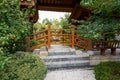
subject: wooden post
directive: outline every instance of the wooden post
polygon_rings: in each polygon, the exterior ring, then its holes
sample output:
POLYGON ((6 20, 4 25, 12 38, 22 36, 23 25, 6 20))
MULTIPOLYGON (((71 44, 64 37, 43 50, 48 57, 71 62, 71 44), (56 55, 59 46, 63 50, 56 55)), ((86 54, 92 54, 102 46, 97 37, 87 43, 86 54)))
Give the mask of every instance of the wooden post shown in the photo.
POLYGON ((48 46, 48 48, 49 50, 51 46, 50 45, 51 40, 50 39, 50 35, 51 37, 50 32, 50 26, 48 26, 48 44, 47 42, 48 46))
POLYGON ((116 48, 111 48, 111 55, 116 55, 116 48))
POLYGON ((62 37, 62 43, 64 47, 64 34, 63 36, 64 32, 64 29, 62 29, 62 35, 61 33, 62 37))
POLYGON ((27 40, 26 41, 27 45, 28 45, 26 50, 27 52, 30 51, 30 37, 29 37, 25 39, 27 40))
POLYGON ((45 37, 46 35, 45 40, 45 46, 47 46, 48 36, 47 32, 48 34, 48 30, 45 31, 45 37))
POLYGON ((71 31, 72 29, 72 48, 74 48, 74 41, 75 41, 74 37, 75 31, 75 27, 73 25, 71 31))
POLYGON ((92 50, 92 42, 89 38, 88 40, 88 46, 87 50, 92 50))
POLYGON ((101 48, 101 50, 100 55, 105 56, 105 51, 106 49, 105 48, 101 48))

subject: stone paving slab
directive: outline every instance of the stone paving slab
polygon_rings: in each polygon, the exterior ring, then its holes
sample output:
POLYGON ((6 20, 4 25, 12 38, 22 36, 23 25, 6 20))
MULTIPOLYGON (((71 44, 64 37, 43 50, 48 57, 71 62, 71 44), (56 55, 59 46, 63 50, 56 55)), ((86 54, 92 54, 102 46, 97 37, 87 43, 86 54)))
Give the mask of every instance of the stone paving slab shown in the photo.
POLYGON ((62 55, 75 55, 75 48, 71 48, 70 46, 58 45, 51 45, 51 47, 52 48, 48 49, 48 52, 49 56, 62 55))
POLYGON ((95 78, 94 71, 93 70, 81 69, 73 69, 69 70, 62 70, 52 71, 48 71, 48 73, 45 79, 46 80, 97 80, 95 78))
POLYGON ((58 45, 51 45, 51 48, 47 51, 52 52, 66 52, 75 51, 75 49, 68 46, 58 45))

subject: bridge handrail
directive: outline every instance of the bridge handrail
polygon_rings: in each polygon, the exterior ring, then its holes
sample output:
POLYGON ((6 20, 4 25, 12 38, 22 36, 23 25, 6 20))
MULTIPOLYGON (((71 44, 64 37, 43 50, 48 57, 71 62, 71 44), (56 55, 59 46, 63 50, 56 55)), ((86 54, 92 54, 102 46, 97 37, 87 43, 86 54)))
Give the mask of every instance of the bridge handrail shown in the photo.
POLYGON ((31 36, 35 35, 46 32, 47 30, 46 28, 45 30, 39 31, 30 35, 31 36))
MULTIPOLYGON (((75 45, 85 49, 86 50, 90 50, 91 48, 91 41, 89 39, 80 37, 79 36, 75 34, 75 28, 73 27, 69 28, 71 29, 54 29, 56 28, 51 29, 49 26, 48 29, 43 30, 36 33, 31 34, 27 41, 29 45, 29 50, 31 46, 30 45, 31 41, 34 40, 43 40, 45 41, 40 43, 40 44, 44 44, 45 45, 49 47, 47 48, 50 48, 51 42, 52 40, 50 39, 54 36, 55 37, 60 37, 61 35, 62 39, 61 38, 63 45, 65 43, 73 45, 72 46, 73 49, 75 45), (71 32, 72 33, 68 33, 64 32, 64 30, 68 30, 66 31, 70 30, 71 32), (67 42, 63 39, 65 38, 68 39, 67 42), (50 33, 52 32, 50 31, 56 31, 54 32, 50 33), (58 30, 58 34, 57 32, 58 30), (84 43, 81 43, 82 42, 84 43)), ((33 46, 32 49, 34 48, 33 46)))
POLYGON ((76 39, 75 44, 75 45, 81 47, 86 50, 92 50, 92 41, 90 39, 86 38, 84 38, 80 36, 75 35, 75 41, 76 39))

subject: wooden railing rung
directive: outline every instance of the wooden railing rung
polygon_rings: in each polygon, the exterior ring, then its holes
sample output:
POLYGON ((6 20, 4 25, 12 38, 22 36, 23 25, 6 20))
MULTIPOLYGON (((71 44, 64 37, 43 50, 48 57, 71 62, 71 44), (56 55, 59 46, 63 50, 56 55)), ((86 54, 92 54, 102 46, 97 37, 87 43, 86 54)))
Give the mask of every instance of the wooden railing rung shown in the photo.
POLYGON ((71 36, 71 34, 51 34, 51 36, 71 36))
POLYGON ((45 36, 41 37, 35 38, 35 40, 45 39, 47 37, 45 36))

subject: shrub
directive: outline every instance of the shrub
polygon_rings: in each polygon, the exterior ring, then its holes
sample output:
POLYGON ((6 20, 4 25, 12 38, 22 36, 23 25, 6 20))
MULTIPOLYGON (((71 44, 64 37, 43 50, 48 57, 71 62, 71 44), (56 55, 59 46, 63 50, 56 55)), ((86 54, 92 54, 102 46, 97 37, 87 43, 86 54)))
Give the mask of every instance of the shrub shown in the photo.
POLYGON ((34 46, 38 44, 38 41, 37 40, 33 40, 30 42, 30 46, 34 46))
POLYGON ((24 53, 20 52, 22 53, 13 54, 9 55, 11 56, 11 63, 7 64, 7 67, 0 72, 1 80, 44 80, 45 74, 46 76, 47 69, 43 61, 44 60, 41 60, 38 56, 27 53, 24 53))
POLYGON ((95 76, 96 80, 120 80, 119 75, 120 77, 120 62, 103 62, 99 64, 95 67, 95 76))
POLYGON ((21 12, 20 5, 20 0, 1 0, 0 3, 0 47, 4 48, 4 51, 10 52, 11 53, 16 52, 18 48, 20 45, 18 47, 18 42, 23 40, 27 38, 30 33, 30 29, 31 23, 27 21, 26 20, 26 19, 28 16, 27 10, 25 14, 22 10, 21 12))
POLYGON ((8 57, 6 53, 5 55, 2 48, 0 48, 0 71, 5 68, 8 63, 10 62, 10 57, 8 57))

